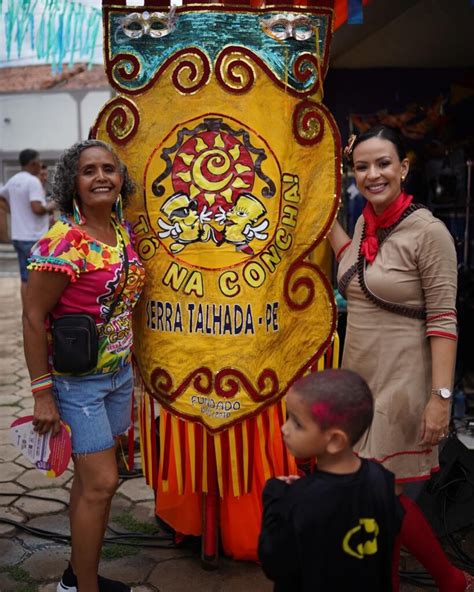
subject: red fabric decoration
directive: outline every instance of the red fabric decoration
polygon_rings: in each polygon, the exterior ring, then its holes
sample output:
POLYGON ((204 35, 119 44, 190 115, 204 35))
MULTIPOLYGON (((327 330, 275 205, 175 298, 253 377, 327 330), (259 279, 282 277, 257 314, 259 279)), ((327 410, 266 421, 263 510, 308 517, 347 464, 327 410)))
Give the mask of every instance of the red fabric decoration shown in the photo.
POLYGON ((412 202, 413 196, 402 193, 379 215, 376 214, 371 203, 366 204, 362 213, 365 221, 365 237, 361 246, 361 251, 368 263, 372 263, 375 259, 379 245, 376 233, 379 228, 387 228, 395 224, 403 213, 412 202))

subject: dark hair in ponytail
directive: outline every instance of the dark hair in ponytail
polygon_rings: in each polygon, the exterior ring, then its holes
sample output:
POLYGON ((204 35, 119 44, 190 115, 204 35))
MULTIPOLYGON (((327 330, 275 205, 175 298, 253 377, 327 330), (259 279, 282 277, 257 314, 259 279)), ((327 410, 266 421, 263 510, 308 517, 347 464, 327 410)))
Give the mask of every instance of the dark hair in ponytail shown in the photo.
POLYGON ((377 125, 358 135, 352 145, 351 150, 350 158, 352 162, 354 149, 361 143, 372 138, 381 138, 389 141, 394 145, 400 161, 404 160, 407 156, 405 144, 399 131, 394 128, 384 125, 377 125))

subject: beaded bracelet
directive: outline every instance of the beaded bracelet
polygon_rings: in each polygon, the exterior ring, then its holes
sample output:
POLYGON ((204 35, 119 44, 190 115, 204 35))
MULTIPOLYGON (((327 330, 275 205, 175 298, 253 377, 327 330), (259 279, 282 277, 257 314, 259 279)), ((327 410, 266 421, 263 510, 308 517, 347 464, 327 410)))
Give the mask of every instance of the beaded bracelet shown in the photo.
POLYGON ((39 376, 31 381, 31 383, 32 387, 36 382, 45 378, 50 378, 52 373, 48 372, 44 374, 39 376))
POLYGON ((42 375, 31 381, 31 388, 33 395, 41 391, 46 390, 52 388, 53 384, 52 378, 50 373, 45 373, 47 374, 42 375))

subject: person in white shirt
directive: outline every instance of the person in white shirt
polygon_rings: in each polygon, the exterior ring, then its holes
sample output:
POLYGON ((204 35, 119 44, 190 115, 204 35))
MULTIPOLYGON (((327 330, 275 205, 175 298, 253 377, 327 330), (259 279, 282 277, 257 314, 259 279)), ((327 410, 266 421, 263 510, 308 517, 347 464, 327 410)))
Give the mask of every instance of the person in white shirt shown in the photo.
POLYGON ((22 302, 24 301, 28 273, 27 268, 27 261, 32 247, 42 235, 47 232, 49 225, 49 213, 54 209, 55 205, 46 202, 44 189, 38 177, 41 168, 41 164, 38 151, 31 149, 25 149, 20 152, 19 159, 22 170, 11 178, 0 190, 0 206, 11 213, 11 236, 13 245, 18 254, 21 279, 21 292, 22 302))

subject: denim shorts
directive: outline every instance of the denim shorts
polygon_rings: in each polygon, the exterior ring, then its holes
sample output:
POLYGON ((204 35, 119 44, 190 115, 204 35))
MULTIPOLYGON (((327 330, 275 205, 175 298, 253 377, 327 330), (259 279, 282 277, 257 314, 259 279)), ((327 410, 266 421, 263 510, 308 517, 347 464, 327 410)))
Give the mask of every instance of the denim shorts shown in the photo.
POLYGON ((61 419, 71 427, 72 435, 72 450, 74 454, 86 454, 98 452, 111 448, 115 445, 114 438, 126 432, 131 423, 131 411, 133 384, 133 376, 131 365, 129 364, 114 372, 77 376, 53 375, 54 389, 61 419))
POLYGON ((21 281, 26 283, 28 276, 27 263, 30 256, 31 249, 35 245, 36 241, 13 240, 12 243, 17 253, 19 262, 21 281))

